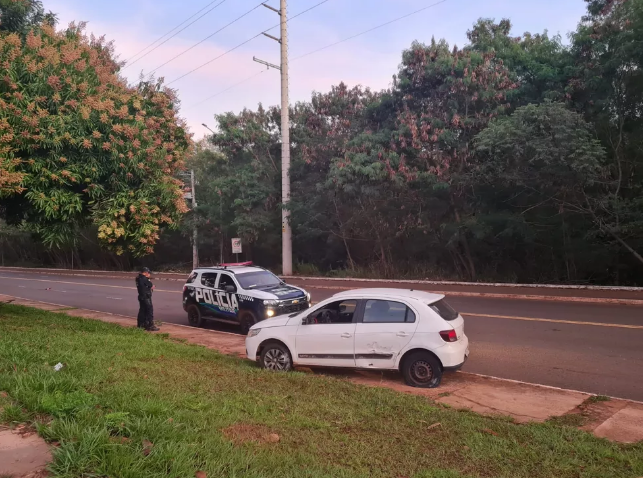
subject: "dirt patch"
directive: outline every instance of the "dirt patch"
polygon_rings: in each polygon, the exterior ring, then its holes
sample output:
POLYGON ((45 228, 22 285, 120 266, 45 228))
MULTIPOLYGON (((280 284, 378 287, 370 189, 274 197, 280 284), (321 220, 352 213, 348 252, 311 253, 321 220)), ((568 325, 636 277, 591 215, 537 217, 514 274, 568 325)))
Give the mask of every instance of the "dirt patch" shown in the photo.
POLYGON ((270 431, 267 427, 260 425, 244 424, 240 423, 231 426, 223 430, 224 436, 237 445, 241 445, 247 443, 256 443, 261 444, 276 443, 280 441, 279 435, 270 431))
POLYGON ((24 427, 17 430, 0 430, 0 476, 10 476, 16 478, 43 478, 47 476, 46 466, 52 459, 49 447, 44 440, 31 431, 30 427, 24 427))

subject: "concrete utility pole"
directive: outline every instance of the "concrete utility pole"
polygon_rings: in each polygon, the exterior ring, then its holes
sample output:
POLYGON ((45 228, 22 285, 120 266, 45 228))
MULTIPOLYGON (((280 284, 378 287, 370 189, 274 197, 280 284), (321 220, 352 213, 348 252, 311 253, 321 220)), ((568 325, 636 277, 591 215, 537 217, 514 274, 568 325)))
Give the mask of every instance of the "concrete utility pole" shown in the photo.
POLYGON ((281 63, 279 68, 272 64, 255 58, 252 60, 280 70, 281 74, 281 121, 282 143, 282 258, 282 275, 292 275, 292 234, 290 224, 290 213, 288 209, 290 198, 290 154, 289 121, 288 48, 287 15, 287 9, 286 0, 280 0, 280 7, 279 11, 263 3, 265 7, 276 12, 280 15, 280 39, 264 33, 267 37, 279 42, 281 47, 281 63))
MULTIPOLYGON (((193 236, 192 240, 193 244, 193 269, 199 267, 198 241, 198 231, 197 226, 195 221, 193 229, 193 236)), ((192 206, 193 212, 196 212, 197 205, 195 191, 195 179, 194 170, 192 169, 190 173, 191 183, 192 206)))

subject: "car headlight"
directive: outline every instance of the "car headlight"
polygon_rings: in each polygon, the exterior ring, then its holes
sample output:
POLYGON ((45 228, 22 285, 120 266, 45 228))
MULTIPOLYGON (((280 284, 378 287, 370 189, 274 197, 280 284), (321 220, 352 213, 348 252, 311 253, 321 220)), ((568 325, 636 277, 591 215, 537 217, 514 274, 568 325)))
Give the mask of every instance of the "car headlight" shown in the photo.
POLYGON ((279 302, 276 300, 264 300, 263 303, 264 305, 271 306, 277 306, 279 302))
POLYGON ((312 301, 311 300, 311 294, 308 292, 306 292, 306 297, 308 302, 312 301))
POLYGON ((275 311, 272 309, 267 309, 266 312, 266 316, 269 317, 269 318, 274 316, 275 315, 275 311))
POLYGON ((247 336, 249 337, 253 337, 258 335, 261 331, 261 329, 259 328, 257 329, 251 329, 248 334, 247 336))

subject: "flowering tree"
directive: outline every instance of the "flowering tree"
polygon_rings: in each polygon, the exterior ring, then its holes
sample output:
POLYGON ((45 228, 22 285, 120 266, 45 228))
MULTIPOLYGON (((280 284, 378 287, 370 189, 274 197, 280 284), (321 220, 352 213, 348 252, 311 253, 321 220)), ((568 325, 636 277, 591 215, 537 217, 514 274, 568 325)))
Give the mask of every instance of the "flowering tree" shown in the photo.
POLYGON ((176 99, 173 92, 152 81, 142 81, 137 88, 130 88, 118 74, 119 65, 113 58, 112 46, 101 39, 84 36, 82 24, 57 33, 51 25, 43 24, 41 28, 32 30, 23 39, 16 33, 0 33, 0 60, 3 72, 0 81, 0 203, 2 213, 10 222, 22 224, 38 234, 47 246, 59 246, 73 239, 78 227, 92 222, 98 227, 98 238, 103 245, 119 254, 127 250, 136 256, 152 253, 162 225, 173 226, 187 208, 182 196, 181 183, 173 177, 181 167, 191 141, 183 123, 176 115, 176 99))

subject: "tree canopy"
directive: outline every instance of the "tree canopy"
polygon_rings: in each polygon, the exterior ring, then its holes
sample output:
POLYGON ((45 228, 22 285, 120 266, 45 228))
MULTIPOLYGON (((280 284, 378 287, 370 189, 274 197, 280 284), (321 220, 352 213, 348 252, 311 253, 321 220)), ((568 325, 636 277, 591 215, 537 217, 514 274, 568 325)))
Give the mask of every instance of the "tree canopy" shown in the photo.
POLYGON ((186 208, 180 182, 173 176, 181 169, 190 140, 182 121, 177 116, 177 99, 172 91, 153 81, 143 81, 136 87, 130 87, 118 74, 120 66, 114 59, 112 46, 100 38, 85 35, 81 24, 59 32, 46 22, 20 36, 17 32, 0 32, 0 52, 3 74, 0 81, 0 202, 2 214, 10 223, 22 225, 37 234, 47 247, 59 246, 74 240, 79 228, 89 224, 95 225, 100 243, 120 254, 127 250, 135 255, 149 254, 158 240, 161 226, 174 226, 186 208))

